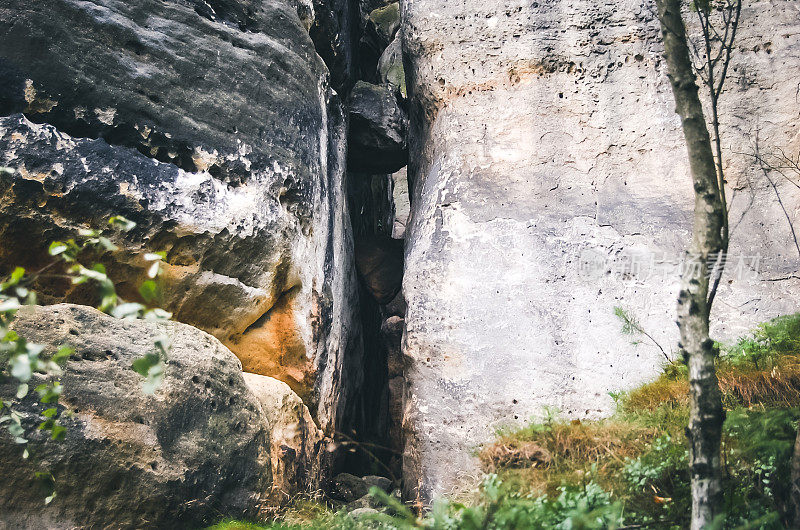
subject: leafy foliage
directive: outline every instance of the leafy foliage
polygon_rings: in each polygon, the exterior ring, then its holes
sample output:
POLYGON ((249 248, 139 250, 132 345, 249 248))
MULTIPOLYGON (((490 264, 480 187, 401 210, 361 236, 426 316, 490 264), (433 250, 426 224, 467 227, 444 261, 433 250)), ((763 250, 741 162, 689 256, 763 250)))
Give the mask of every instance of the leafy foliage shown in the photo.
POLYGON ((487 475, 481 489, 482 501, 470 506, 444 500, 435 503, 431 511, 423 516, 416 516, 413 511, 398 500, 377 488, 372 488, 371 495, 386 506, 382 513, 353 516, 343 512, 333 513, 325 511, 303 524, 289 525, 281 521, 263 526, 232 521, 213 526, 213 530, 254 530, 258 528, 281 529, 326 529, 357 530, 371 528, 406 530, 444 530, 557 529, 561 530, 618 528, 623 520, 621 507, 618 503, 612 502, 611 495, 598 485, 590 481, 580 485, 562 487, 558 495, 553 498, 546 496, 524 496, 508 493, 497 475, 487 475))
MULTIPOLYGON (((645 329, 633 313, 619 306, 614 306, 614 315, 622 322, 622 333, 626 335, 635 336, 644 336, 655 346, 660 350, 668 363, 672 362, 671 358, 657 340, 649 333, 645 329)), ((631 343, 635 345, 640 344, 640 340, 636 339, 631 343)))
MULTIPOLYGON (((30 385, 38 373, 43 382, 33 388, 39 404, 44 405, 37 430, 48 432, 53 440, 62 440, 66 434, 66 429, 59 421, 64 412, 63 407, 59 408, 58 401, 63 389, 60 380, 65 363, 74 352, 68 345, 61 346, 52 356, 47 356, 42 345, 31 343, 10 328, 17 312, 25 305, 36 304, 36 295, 30 287, 37 279, 64 276, 53 272, 58 265, 62 265, 68 278, 73 285, 89 283, 95 285, 100 296, 99 309, 118 318, 142 318, 152 320, 168 319, 172 315, 162 309, 123 301, 118 295, 114 284, 101 263, 86 264, 82 262, 86 253, 95 255, 118 250, 109 237, 98 230, 83 229, 78 232, 78 237, 50 243, 47 251, 54 261, 30 275, 24 268, 16 267, 0 286, 0 375, 17 381, 15 400, 25 399, 31 392, 30 385)), ((144 378, 142 391, 152 394, 163 382, 166 358, 169 350, 168 337, 159 337, 155 342, 155 351, 135 361, 132 368, 144 378)), ((12 438, 18 445, 25 446, 29 441, 22 423, 22 415, 14 410, 14 400, 0 400, 0 424, 4 424, 12 438)), ((160 298, 159 288, 154 279, 160 274, 162 261, 166 256, 162 253, 148 253, 143 258, 151 264, 148 269, 149 280, 143 283, 139 290, 144 301, 151 304, 160 298)), ((55 480, 48 472, 39 472, 35 478, 46 490, 48 504, 55 496, 55 480)), ((137 226, 134 222, 116 215, 109 220, 110 227, 119 232, 128 232, 137 226)), ((26 447, 21 455, 28 460, 30 453, 26 447)))
POLYGON ((726 362, 736 366, 750 366, 756 369, 765 370, 771 369, 788 355, 800 356, 800 313, 776 318, 761 324, 749 336, 743 337, 733 346, 729 347, 721 346, 723 358, 726 362))

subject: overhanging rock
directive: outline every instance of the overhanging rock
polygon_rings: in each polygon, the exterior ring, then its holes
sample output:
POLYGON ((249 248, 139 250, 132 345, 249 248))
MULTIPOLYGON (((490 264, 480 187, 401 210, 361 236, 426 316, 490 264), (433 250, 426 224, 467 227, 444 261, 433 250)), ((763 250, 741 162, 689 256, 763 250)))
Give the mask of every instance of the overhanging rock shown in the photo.
MULTIPOLYGON (((146 251, 166 251, 163 305, 180 320, 212 333, 241 357, 246 370, 280 378, 302 397, 329 435, 346 423, 350 388, 359 386, 361 363, 351 236, 344 192, 344 118, 338 96, 329 86, 329 74, 308 33, 311 3, 285 0, 185 2, 99 0, 92 2, 10 0, 0 7, 0 115, 0 165, 14 169, 13 175, 0 175, 0 271, 18 265, 34 270, 46 262, 49 241, 74 235, 79 228, 103 228, 111 215, 122 215, 139 223, 118 252, 102 256, 122 294, 132 300, 147 267, 140 257, 146 251)), ((47 302, 66 300, 92 303, 67 284, 37 285, 47 302)))

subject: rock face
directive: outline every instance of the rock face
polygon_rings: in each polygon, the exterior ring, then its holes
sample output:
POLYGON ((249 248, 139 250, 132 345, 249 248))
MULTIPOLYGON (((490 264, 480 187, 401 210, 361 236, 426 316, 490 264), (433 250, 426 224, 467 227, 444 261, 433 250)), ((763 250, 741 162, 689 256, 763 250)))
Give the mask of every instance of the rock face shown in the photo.
POLYGON ((324 454, 324 437, 315 424, 308 409, 288 385, 274 378, 244 372, 243 376, 246 385, 259 402, 270 430, 269 436, 273 483, 272 488, 272 497, 277 499, 279 504, 285 504, 294 499, 297 494, 318 490, 325 477, 324 454))
POLYGON ((357 65, 358 45, 356 35, 360 26, 358 22, 358 9, 354 2, 350 1, 322 0, 309 0, 313 2, 314 20, 310 30, 310 34, 320 55, 331 70, 331 85, 341 94, 346 94, 350 89, 358 76, 358 63, 357 65))
POLYGON ((403 168, 402 170, 392 175, 393 185, 393 194, 394 216, 391 238, 402 239, 405 237, 405 232, 410 213, 410 206, 408 188, 407 168, 403 168))
MULTIPOLYGON (((549 404, 574 417, 605 413, 613 409, 609 391, 619 391, 655 374, 662 355, 652 344, 631 345, 614 316, 614 306, 628 308, 667 350, 678 342, 674 321, 678 271, 676 263, 689 238, 693 198, 683 139, 662 59, 653 2, 623 1, 453 2, 446 0, 404 0, 402 29, 411 102, 410 164, 412 212, 407 234, 404 294, 408 304, 403 351, 413 364, 407 371, 405 473, 407 496, 428 499, 468 483, 478 464, 470 455, 475 446, 491 439, 495 427, 527 421, 549 404)), ((722 111, 732 230, 731 260, 712 316, 714 336, 724 339, 740 333, 756 321, 798 310, 798 255, 788 223, 773 190, 743 153, 751 151, 756 129, 765 145, 800 152, 796 98, 800 48, 795 1, 780 0, 747 4, 722 111)), ((790 183, 781 181, 778 189, 789 216, 797 224, 800 198, 790 183)))
POLYGON ((386 49, 381 56, 378 63, 378 72, 382 83, 390 85, 398 89, 403 97, 406 97, 406 84, 405 73, 402 58, 402 42, 399 34, 386 49))
MULTIPOLYGON (((306 30, 330 14, 327 2, 269 0, 93 2, 10 0, 0 10, 0 164, 17 170, 12 176, 0 176, 0 271, 18 264, 34 270, 47 260, 46 245, 53 239, 72 236, 77 228, 103 227, 109 215, 121 214, 139 223, 119 252, 102 257, 124 295, 133 298, 145 264, 138 255, 145 250, 167 252, 163 304, 180 320, 214 334, 240 357, 247 371, 282 379, 305 400, 327 434, 344 427, 352 416, 362 375, 352 244, 344 190, 345 122, 338 96, 329 86, 329 73, 306 30)), ((68 285, 38 285, 48 301, 82 300, 68 285)))
MULTIPOLYGON (((22 414, 31 457, 23 461, 20 447, 13 444, 8 436, 0 436, 0 471, 4 477, 0 491, 0 522, 12 527, 45 528, 54 523, 62 529, 75 526, 128 528, 157 527, 199 527, 218 521, 221 516, 254 517, 276 501, 272 486, 288 478, 276 465, 270 465, 275 438, 290 422, 307 421, 308 414, 297 407, 284 408, 280 418, 261 404, 271 400, 286 401, 286 390, 263 386, 253 395, 242 377, 240 361, 215 338, 190 326, 173 322, 154 323, 137 320, 117 320, 87 306, 59 305, 20 310, 12 327, 24 338, 46 346, 45 354, 54 352, 61 345, 71 345, 75 350, 61 379, 64 390, 58 407, 67 432, 63 442, 49 440, 46 431, 37 431, 41 411, 49 406, 38 404, 33 391, 21 402, 13 399, 16 389, 9 378, 0 385, 0 396, 22 414), (140 376, 131 369, 132 361, 154 350, 153 341, 158 336, 167 336, 171 344, 164 381, 153 396, 142 393, 140 376), (57 497, 47 506, 32 473, 46 469, 54 475, 57 497)), ((32 386, 42 381, 40 375, 32 386)))
POLYGON ((401 108, 395 95, 389 87, 359 81, 354 87, 349 100, 350 124, 348 139, 348 171, 376 174, 393 173, 406 165, 408 158, 407 131, 407 115, 401 108))
POLYGON ((403 440, 403 433, 402 429, 404 408, 404 397, 406 384, 405 373, 405 364, 402 351, 402 338, 405 322, 401 315, 391 314, 391 306, 385 310, 391 315, 382 323, 381 333, 387 352, 388 380, 389 424, 390 428, 389 435, 389 441, 393 454, 392 464, 394 469, 402 469, 403 440))

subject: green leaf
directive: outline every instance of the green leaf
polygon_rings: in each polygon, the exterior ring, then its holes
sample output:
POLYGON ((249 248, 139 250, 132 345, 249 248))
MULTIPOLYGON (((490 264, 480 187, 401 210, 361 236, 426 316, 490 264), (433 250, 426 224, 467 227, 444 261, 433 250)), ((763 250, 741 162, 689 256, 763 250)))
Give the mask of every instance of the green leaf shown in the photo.
POLYGON ((158 252, 154 253, 148 253, 144 254, 144 259, 147 261, 160 261, 164 259, 165 259, 166 253, 164 252, 158 252))
POLYGON ((103 295, 101 303, 98 307, 99 310, 103 312, 108 313, 115 307, 118 301, 118 298, 115 292, 110 292, 107 294, 103 295))
POLYGON ((164 335, 161 335, 154 339, 154 344, 159 351, 163 358, 167 358, 169 350, 171 347, 171 342, 168 336, 164 335))
POLYGON ((144 318, 147 320, 155 321, 160 320, 168 320, 172 317, 172 313, 166 311, 160 308, 155 308, 150 310, 145 313, 144 318))
POLYGON ((36 387, 36 391, 40 397, 40 402, 47 404, 57 402, 63 391, 61 384, 57 381, 54 382, 43 384, 36 387))
POLYGON ((132 368, 135 372, 144 377, 147 377, 150 368, 156 365, 160 362, 160 358, 158 354, 154 353, 149 353, 142 357, 135 360, 132 364, 132 368))
POLYGON ((69 359, 70 356, 74 354, 74 349, 68 346, 61 346, 53 356, 51 360, 57 364, 61 364, 69 359))
POLYGON ((148 280, 143 282, 139 288, 139 292, 142 297, 145 301, 149 303, 158 298, 159 294, 159 290, 158 286, 154 280, 148 280))
POLYGON ((42 415, 47 418, 52 418, 56 415, 57 411, 57 408, 53 407, 53 408, 46 409, 46 410, 42 412, 42 415))
POLYGON ((61 254, 68 250, 69 247, 64 243, 59 241, 53 241, 50 245, 48 251, 51 256, 56 256, 61 254))
POLYGON ((134 361, 132 367, 134 371, 145 378, 142 384, 143 393, 152 394, 160 387, 163 382, 165 374, 165 365, 158 354, 154 353, 150 353, 134 361))
POLYGON ((23 383, 19 385, 18 386, 16 396, 18 399, 22 399, 27 396, 29 390, 29 386, 27 383, 23 383))
POLYGON ((19 283, 23 278, 25 274, 25 269, 21 267, 16 267, 10 276, 10 279, 11 285, 15 285, 19 283))
POLYGON ((128 232, 132 230, 136 227, 136 223, 120 215, 110 217, 109 224, 114 228, 123 232, 128 232))
POLYGON ((22 455, 22 458, 26 460, 29 458, 29 452, 27 448, 25 448, 22 455))
POLYGON ((109 240, 108 238, 101 236, 98 240, 100 244, 105 250, 110 251, 114 251, 118 250, 118 247, 109 240))
POLYGON ((100 263, 96 263, 92 266, 92 270, 93 270, 100 273, 105 276, 107 275, 106 269, 104 265, 100 263))
POLYGON ((88 269, 84 267, 80 267, 78 271, 80 275, 95 281, 102 282, 108 280, 108 279, 104 271, 104 269, 101 264, 98 271, 96 268, 88 269))
POLYGON ((165 374, 165 367, 163 363, 159 363, 149 369, 146 379, 143 383, 142 389, 145 394, 152 395, 160 387, 163 382, 165 374))
POLYGON ((98 237, 100 234, 100 232, 96 230, 92 229, 78 229, 78 234, 83 237, 94 238, 98 237))
POLYGON ((16 355, 10 359, 9 363, 11 367, 11 375, 21 382, 26 382, 30 380, 32 375, 32 369, 29 356, 25 355, 16 355))
POLYGON ((15 437, 19 437, 24 434, 24 430, 19 422, 15 421, 8 426, 8 430, 11 435, 15 437))
MULTIPOLYGON (((32 362, 38 360, 38 356, 43 352, 44 346, 39 344, 31 343, 24 343, 24 348, 27 354, 32 362)), ((23 341, 19 341, 20 343, 23 341)))
POLYGON ((15 311, 21 308, 21 304, 19 302, 16 298, 11 298, 4 300, 0 301, 0 313, 10 312, 11 311, 15 311))
POLYGON ((152 279, 153 278, 157 277, 160 271, 160 261, 156 261, 150 266, 147 273, 148 277, 152 279))
POLYGON ((137 318, 140 312, 146 308, 143 305, 138 303, 127 303, 119 305, 111 310, 111 315, 117 318, 123 319, 128 318, 137 318))
POLYGON ((64 439, 66 433, 66 429, 64 426, 56 424, 53 427, 51 431, 51 438, 54 440, 59 441, 64 439))
POLYGON ((54 491, 52 494, 45 498, 45 504, 49 504, 53 501, 56 496, 56 494, 54 491))

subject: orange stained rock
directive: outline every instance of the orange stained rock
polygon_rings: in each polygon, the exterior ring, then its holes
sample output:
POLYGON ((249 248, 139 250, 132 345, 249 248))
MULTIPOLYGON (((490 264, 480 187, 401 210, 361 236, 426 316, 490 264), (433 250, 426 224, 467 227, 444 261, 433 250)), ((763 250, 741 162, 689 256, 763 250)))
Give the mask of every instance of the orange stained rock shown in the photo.
POLYGON ((306 354, 306 346, 295 313, 295 299, 297 288, 283 294, 272 308, 242 333, 233 336, 224 343, 242 361, 243 371, 273 377, 288 384, 300 397, 304 403, 311 403, 314 385, 313 366, 306 354))

